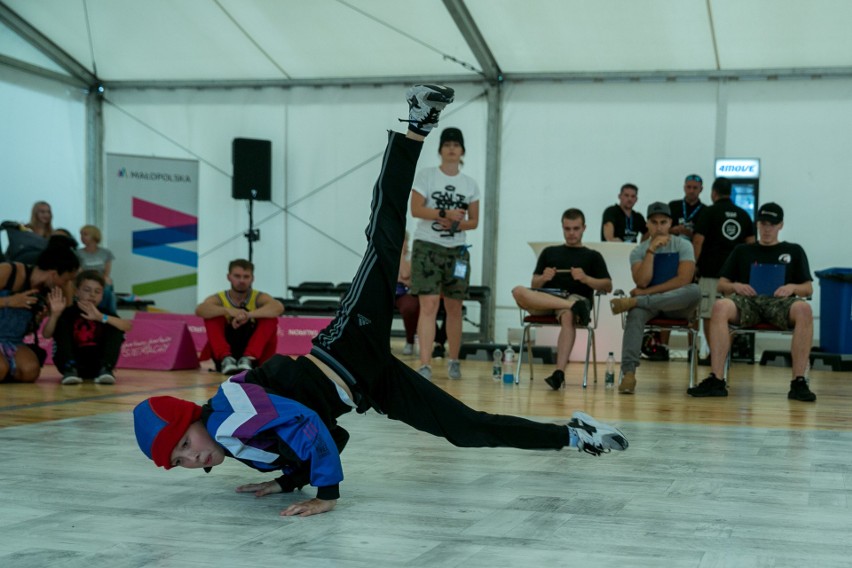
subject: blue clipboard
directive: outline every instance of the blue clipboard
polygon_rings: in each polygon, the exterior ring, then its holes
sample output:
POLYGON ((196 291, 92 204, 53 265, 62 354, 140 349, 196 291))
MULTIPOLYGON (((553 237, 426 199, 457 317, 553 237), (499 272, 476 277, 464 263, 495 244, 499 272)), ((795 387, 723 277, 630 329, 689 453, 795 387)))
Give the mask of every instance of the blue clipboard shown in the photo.
POLYGON ((658 285, 674 278, 677 274, 679 263, 679 254, 674 252, 666 253, 655 253, 654 258, 653 273, 652 278, 648 286, 658 285))
POLYGON ((772 297, 777 289, 785 284, 786 265, 780 264, 753 264, 750 271, 749 282, 750 286, 755 290, 758 296, 767 296, 772 297))

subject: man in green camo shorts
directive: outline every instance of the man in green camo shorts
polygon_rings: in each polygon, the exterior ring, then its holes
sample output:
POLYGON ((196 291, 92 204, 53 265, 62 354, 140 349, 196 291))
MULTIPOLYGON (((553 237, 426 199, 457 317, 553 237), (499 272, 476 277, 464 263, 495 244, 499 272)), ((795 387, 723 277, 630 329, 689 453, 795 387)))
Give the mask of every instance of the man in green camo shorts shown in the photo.
POLYGON ((816 396, 810 389, 805 375, 813 339, 813 314, 809 303, 804 299, 813 293, 812 280, 807 257, 802 247, 796 244, 779 241, 778 235, 783 226, 783 209, 775 203, 767 203, 760 207, 757 216, 759 243, 739 245, 733 250, 721 270, 718 291, 728 297, 717 300, 714 304, 710 322, 711 374, 697 386, 689 389, 688 394, 698 397, 717 396, 725 397, 728 393, 726 383, 721 378, 731 342, 728 328, 730 324, 749 327, 759 323, 768 323, 780 329, 793 331, 791 349, 793 377, 787 399, 810 402, 816 401, 816 396))

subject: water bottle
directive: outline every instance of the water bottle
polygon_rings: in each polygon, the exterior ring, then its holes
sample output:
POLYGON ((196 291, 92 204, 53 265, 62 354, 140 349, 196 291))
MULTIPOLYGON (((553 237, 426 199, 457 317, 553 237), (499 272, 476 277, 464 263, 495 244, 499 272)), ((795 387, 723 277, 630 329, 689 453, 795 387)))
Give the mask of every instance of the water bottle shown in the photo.
POLYGON ((514 367, 514 352, 511 347, 511 345, 508 345, 503 355, 502 375, 504 384, 512 384, 515 382, 514 367))
POLYGON ((496 381, 500 381, 502 376, 502 359, 503 355, 501 349, 497 348, 493 352, 492 379, 496 381))
POLYGON ((605 389, 612 389, 614 386, 615 378, 615 367, 614 354, 613 352, 609 352, 606 362, 605 383, 605 389))

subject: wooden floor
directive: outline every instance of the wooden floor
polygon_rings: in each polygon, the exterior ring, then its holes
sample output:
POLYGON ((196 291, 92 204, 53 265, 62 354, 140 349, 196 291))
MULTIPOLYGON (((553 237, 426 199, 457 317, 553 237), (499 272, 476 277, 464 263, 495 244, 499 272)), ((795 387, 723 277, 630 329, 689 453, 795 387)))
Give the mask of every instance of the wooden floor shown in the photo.
MULTIPOLYGON (((688 369, 684 360, 665 363, 643 362, 637 373, 638 387, 635 396, 621 395, 603 387, 603 365, 599 365, 599 383, 595 385, 590 375, 588 389, 582 389, 582 364, 569 365, 565 389, 559 392, 552 392, 542 380, 553 370, 549 366, 535 365, 535 380, 530 382, 525 364, 520 385, 506 386, 490 379, 491 364, 480 361, 463 361, 464 380, 448 381, 443 360, 435 359, 434 382, 472 407, 489 412, 545 417, 567 417, 574 410, 581 409, 599 418, 609 420, 751 426, 772 428, 852 430, 852 376, 848 373, 810 371, 811 388, 819 396, 816 404, 800 403, 786 399, 790 377, 789 368, 736 363, 732 366, 730 396, 726 399, 698 399, 687 396, 688 369)), ((42 376, 34 385, 0 384, 0 427, 131 410, 137 403, 154 394, 168 394, 201 402, 212 396, 222 379, 221 375, 211 372, 205 367, 195 371, 161 372, 121 370, 115 386, 96 385, 88 381, 79 386, 61 386, 56 368, 47 365, 42 376)), ((400 357, 414 368, 419 365, 414 357, 400 357)), ((699 380, 709 372, 708 367, 699 367, 699 380)))
POLYGON ((0 565, 18 568, 53 566, 356 566, 694 566, 850 566, 852 544, 852 379, 847 372, 811 371, 811 386, 819 399, 813 404, 786 400, 790 369, 737 364, 728 399, 694 399, 685 395, 687 366, 685 362, 643 363, 638 372, 638 390, 632 397, 605 390, 602 381, 582 390, 579 364, 570 367, 566 389, 553 393, 542 380, 551 370, 537 365, 535 381, 509 387, 491 380, 489 362, 463 361, 463 380, 449 381, 439 360, 435 366, 435 383, 477 409, 545 420, 567 418, 576 408, 622 427, 632 444, 627 452, 597 458, 574 452, 529 452, 499 449, 463 450, 372 413, 346 416, 340 421, 353 435, 344 457, 343 497, 333 513, 307 519, 280 518, 276 512, 305 494, 271 496, 260 500, 232 492, 237 484, 268 478, 237 463, 227 463, 208 475, 195 471, 162 471, 152 467, 135 445, 130 409, 152 394, 170 394, 202 402, 214 392, 222 377, 206 371, 159 373, 121 370, 115 386, 84 385, 62 387, 52 366, 35 385, 0 384, 0 565))

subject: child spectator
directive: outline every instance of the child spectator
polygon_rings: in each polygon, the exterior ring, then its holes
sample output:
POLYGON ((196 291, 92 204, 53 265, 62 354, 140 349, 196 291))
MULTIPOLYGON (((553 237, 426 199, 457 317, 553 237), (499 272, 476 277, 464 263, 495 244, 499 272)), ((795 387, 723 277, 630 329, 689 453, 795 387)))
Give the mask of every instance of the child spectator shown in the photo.
POLYGON ((67 308, 61 290, 55 289, 48 296, 50 315, 43 331, 44 338, 54 337, 55 342, 54 363, 63 376, 61 383, 65 385, 74 385, 82 383, 84 378, 93 378, 96 384, 115 384, 114 368, 119 356, 125 333, 132 327, 131 322, 121 319, 114 313, 102 313, 98 307, 102 300, 105 283, 103 276, 98 271, 88 270, 80 273, 76 279, 76 302, 67 308))

